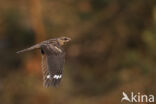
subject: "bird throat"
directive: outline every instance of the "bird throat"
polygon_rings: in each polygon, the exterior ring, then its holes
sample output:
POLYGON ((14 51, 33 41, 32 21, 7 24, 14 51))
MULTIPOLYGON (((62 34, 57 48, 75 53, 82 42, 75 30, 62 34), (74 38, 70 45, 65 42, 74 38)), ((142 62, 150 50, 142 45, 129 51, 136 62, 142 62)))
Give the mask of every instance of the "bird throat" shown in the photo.
POLYGON ((64 44, 64 42, 60 40, 58 42, 60 46, 63 46, 64 44))

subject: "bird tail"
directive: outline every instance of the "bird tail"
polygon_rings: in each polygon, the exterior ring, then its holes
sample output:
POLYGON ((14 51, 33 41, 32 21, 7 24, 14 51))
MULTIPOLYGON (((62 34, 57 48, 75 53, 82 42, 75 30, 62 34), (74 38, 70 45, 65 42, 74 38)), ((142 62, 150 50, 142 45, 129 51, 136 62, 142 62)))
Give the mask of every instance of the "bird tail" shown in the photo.
POLYGON ((34 49, 36 49, 40 48, 40 44, 35 44, 37 45, 34 45, 28 48, 24 49, 20 51, 15 52, 18 54, 19 54, 23 52, 30 51, 34 49))

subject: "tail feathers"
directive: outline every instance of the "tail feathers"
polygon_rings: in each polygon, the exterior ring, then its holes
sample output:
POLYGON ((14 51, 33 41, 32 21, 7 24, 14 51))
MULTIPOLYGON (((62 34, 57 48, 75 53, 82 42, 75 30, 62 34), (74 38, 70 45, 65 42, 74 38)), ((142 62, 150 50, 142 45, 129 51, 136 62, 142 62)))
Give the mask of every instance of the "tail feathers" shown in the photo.
POLYGON ((23 49, 25 50, 18 51, 15 53, 19 54, 23 52, 30 51, 34 49, 40 48, 40 44, 37 44, 29 48, 23 49))

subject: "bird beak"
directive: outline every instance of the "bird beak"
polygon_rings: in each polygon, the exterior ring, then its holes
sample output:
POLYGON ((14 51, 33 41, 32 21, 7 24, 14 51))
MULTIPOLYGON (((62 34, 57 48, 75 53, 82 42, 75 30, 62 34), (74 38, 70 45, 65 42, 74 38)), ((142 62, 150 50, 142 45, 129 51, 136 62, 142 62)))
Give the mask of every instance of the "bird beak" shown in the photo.
POLYGON ((69 38, 69 41, 71 41, 71 38, 69 38))

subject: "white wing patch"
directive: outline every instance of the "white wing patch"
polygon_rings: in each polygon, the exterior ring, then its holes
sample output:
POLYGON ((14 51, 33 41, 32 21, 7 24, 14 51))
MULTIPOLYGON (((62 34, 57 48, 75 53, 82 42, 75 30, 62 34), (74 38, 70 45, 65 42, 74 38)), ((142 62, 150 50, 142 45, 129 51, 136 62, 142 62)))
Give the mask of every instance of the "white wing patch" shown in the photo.
MULTIPOLYGON (((53 78, 56 79, 61 79, 62 77, 62 75, 54 75, 53 78)), ((51 76, 49 75, 47 75, 47 79, 50 79, 51 76)))
POLYGON ((53 77, 54 79, 58 79, 62 78, 62 75, 54 75, 53 77))
POLYGON ((49 75, 47 75, 47 79, 50 79, 51 76, 49 75))

